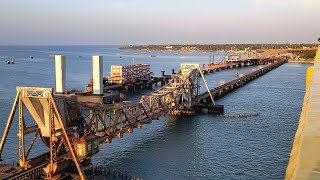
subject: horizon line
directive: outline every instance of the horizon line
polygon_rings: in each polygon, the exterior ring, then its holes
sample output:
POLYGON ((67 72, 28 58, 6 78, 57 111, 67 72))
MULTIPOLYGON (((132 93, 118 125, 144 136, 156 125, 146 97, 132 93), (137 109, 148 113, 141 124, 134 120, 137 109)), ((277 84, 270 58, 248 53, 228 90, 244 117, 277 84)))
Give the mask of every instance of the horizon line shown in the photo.
POLYGON ((0 46, 122 46, 126 47, 131 46, 153 46, 151 45, 160 46, 165 46, 172 45, 170 46, 179 45, 303 45, 301 44, 308 45, 320 45, 319 43, 201 43, 203 44, 195 43, 186 43, 182 44, 176 43, 169 43, 165 44, 161 43, 157 44, 156 43, 154 44, 10 44, 8 45, 4 44, 0 44, 0 46))

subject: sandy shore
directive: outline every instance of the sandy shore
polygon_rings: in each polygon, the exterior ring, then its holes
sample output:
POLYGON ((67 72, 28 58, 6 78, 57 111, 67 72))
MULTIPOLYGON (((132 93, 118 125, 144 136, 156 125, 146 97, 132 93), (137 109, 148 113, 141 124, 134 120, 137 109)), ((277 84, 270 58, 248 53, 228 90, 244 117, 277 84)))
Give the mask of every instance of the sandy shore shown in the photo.
POLYGON ((288 60, 289 63, 299 63, 308 64, 312 64, 315 62, 312 60, 288 60))

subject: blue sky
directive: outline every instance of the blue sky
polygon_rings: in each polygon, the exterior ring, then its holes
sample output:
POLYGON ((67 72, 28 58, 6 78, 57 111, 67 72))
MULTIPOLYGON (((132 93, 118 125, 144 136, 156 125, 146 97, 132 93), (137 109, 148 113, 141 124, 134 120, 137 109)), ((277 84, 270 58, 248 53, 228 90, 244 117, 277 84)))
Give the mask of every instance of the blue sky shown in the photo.
POLYGON ((224 43, 315 43, 320 34, 320 0, 161 0, 157 1, 153 0, 29 0, 25 1, 17 0, 0 0, 0 45, 85 45, 90 44, 94 45, 123 44, 151 44, 224 43))

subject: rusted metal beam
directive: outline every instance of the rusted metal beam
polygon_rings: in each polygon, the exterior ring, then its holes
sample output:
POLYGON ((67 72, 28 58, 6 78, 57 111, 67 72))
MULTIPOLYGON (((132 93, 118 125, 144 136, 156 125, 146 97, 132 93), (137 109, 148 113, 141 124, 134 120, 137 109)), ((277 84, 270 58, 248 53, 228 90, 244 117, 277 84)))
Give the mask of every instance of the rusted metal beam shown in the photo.
POLYGON ((24 132, 25 134, 25 135, 33 133, 38 131, 39 129, 40 128, 36 125, 28 127, 26 127, 24 132))
POLYGON ((19 100, 20 92, 22 91, 18 90, 14 101, 8 118, 5 129, 4 130, 0 144, 0 159, 1 161, 1 157, 4 146, 5 145, 8 134, 13 120, 17 107, 17 105, 19 100))
POLYGON ((69 151, 70 151, 75 164, 78 171, 79 175, 82 180, 85 180, 85 175, 83 171, 79 162, 79 160, 70 141, 67 133, 62 122, 59 111, 51 94, 49 94, 49 102, 51 101, 53 108, 56 114, 57 114, 58 122, 60 124, 64 138, 68 146, 69 151))

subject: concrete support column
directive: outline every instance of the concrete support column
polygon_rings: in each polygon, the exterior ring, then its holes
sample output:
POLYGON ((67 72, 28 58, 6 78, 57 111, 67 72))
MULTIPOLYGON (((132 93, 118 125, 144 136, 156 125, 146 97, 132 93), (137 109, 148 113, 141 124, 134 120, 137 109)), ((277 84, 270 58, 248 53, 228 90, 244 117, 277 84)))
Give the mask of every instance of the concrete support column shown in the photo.
POLYGON ((93 86, 93 94, 96 95, 102 95, 103 93, 103 57, 101 56, 93 56, 92 59, 92 66, 93 86))
POLYGON ((65 87, 66 73, 66 69, 65 56, 61 55, 55 55, 55 64, 56 82, 56 93, 62 93, 66 90, 65 87))

